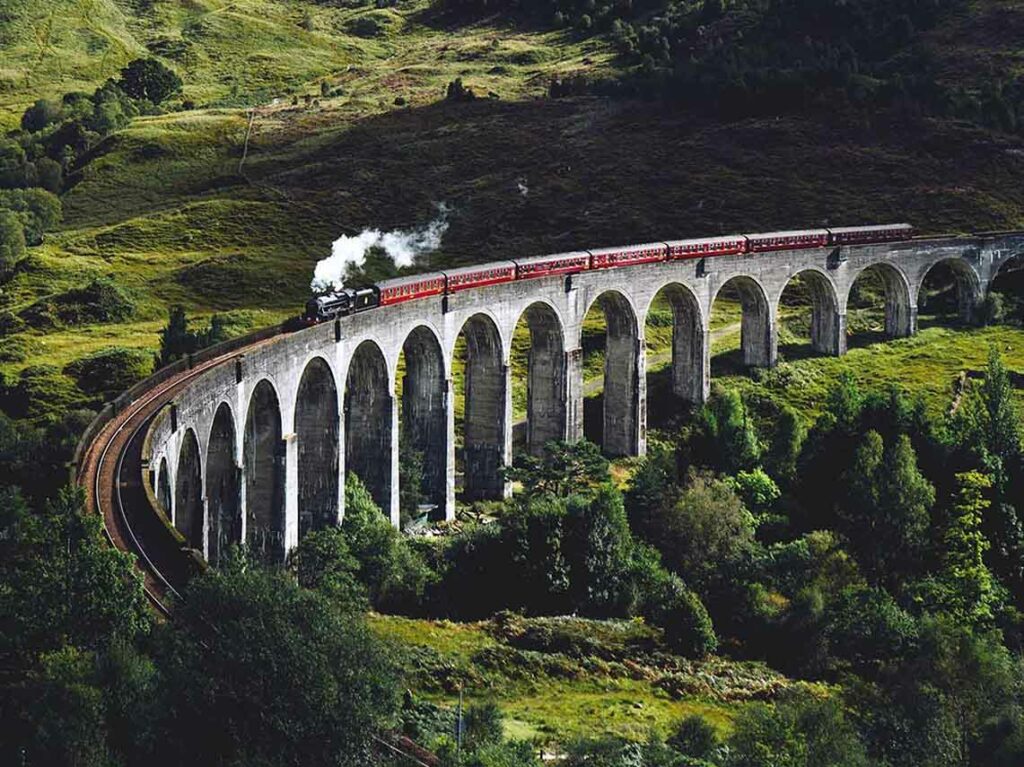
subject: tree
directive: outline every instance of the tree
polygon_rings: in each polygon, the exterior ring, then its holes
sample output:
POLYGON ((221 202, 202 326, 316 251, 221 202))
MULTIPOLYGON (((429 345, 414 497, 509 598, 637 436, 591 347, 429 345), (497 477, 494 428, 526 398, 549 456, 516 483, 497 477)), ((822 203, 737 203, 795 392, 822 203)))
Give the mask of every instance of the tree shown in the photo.
POLYGON ((585 614, 599 616, 623 615, 630 609, 632 600, 630 576, 630 564, 633 551, 633 541, 624 509, 621 493, 609 483, 599 488, 592 499, 577 496, 569 499, 566 538, 563 548, 569 572, 570 598, 575 608, 585 614))
POLYGON ((23 226, 18 216, 10 210, 0 209, 0 278, 10 273, 25 253, 26 244, 23 226))
POLYGON ((16 212, 23 225, 26 244, 34 245, 42 242, 44 233, 56 227, 62 219, 62 205, 59 198, 53 193, 44 189, 32 188, 26 189, 0 190, 0 208, 6 208, 16 212))
POLYGON ((518 459, 515 465, 505 470, 505 478, 509 481, 522 483, 524 498, 546 494, 563 497, 573 494, 589 494, 609 481, 608 462, 602 455, 598 446, 586 440, 575 442, 553 441, 545 444, 542 457, 526 455, 518 459))
POLYGON ((148 101, 158 105, 180 91, 182 82, 179 76, 156 59, 134 59, 120 73, 119 87, 129 96, 134 99, 148 101))
POLYGON ((679 574, 702 593, 716 571, 743 556, 752 544, 754 535, 754 521, 729 482, 703 474, 696 474, 672 506, 663 510, 657 525, 652 527, 652 536, 648 539, 662 554, 666 566, 679 574))
POLYGON ((159 745, 162 761, 179 764, 249 764, 272 765, 323 764, 360 767, 369 763, 375 734, 397 709, 396 677, 389 655, 358 613, 338 609, 326 596, 300 587, 287 573, 253 567, 240 557, 221 570, 210 570, 192 579, 171 620, 163 625, 155 638, 155 657, 161 676, 163 732, 190 734, 186 737, 166 737, 159 745))
POLYGON ((976 627, 990 626, 994 617, 994 607, 998 601, 995 581, 984 560, 985 553, 991 546, 981 530, 983 513, 991 506, 984 494, 993 486, 989 478, 977 472, 956 473, 956 491, 942 537, 941 564, 939 574, 922 585, 921 596, 931 610, 945 614, 961 624, 976 627))
POLYGON ((934 502, 934 489, 918 470, 915 452, 907 435, 899 435, 887 449, 877 431, 868 431, 856 452, 852 466, 844 473, 843 482, 845 494, 838 514, 843 532, 851 542, 854 551, 866 574, 877 582, 893 586, 898 584, 902 576, 915 571, 922 551, 929 522, 929 510, 934 502))
POLYGON ((42 653, 57 650, 67 644, 89 651, 102 649, 117 637, 130 640, 149 629, 150 615, 140 576, 134 567, 133 557, 108 546, 101 535, 102 519, 82 511, 83 492, 76 488, 65 488, 39 511, 31 512, 17 491, 7 489, 0 492, 0 554, 0 615, 5 616, 4 631, 0 632, 0 668, 32 666, 42 653))
POLYGON ((345 485, 345 515, 341 529, 353 557, 358 561, 360 579, 367 589, 371 604, 379 610, 386 607, 411 609, 419 603, 427 586, 432 579, 432 574, 422 560, 390 522, 373 500, 369 492, 356 475, 348 474, 345 485))
POLYGON ((669 737, 667 744, 684 755, 698 759, 709 760, 719 748, 718 737, 714 728, 704 717, 698 714, 693 714, 683 719, 676 728, 675 732, 669 737))
POLYGON ((691 457, 693 463, 727 473, 755 468, 761 453, 761 448, 752 419, 749 418, 742 399, 737 391, 730 389, 716 392, 701 410, 698 417, 698 438, 691 457))
POLYGON ((351 553, 345 535, 340 528, 330 527, 325 529, 311 532, 304 536, 297 547, 289 556, 289 567, 302 587, 320 592, 344 609, 358 610, 367 606, 366 590, 358 579, 360 563, 351 553))
POLYGON ((61 118, 62 109, 60 103, 44 99, 40 99, 27 109, 21 120, 21 126, 23 130, 32 133, 40 131, 61 118))

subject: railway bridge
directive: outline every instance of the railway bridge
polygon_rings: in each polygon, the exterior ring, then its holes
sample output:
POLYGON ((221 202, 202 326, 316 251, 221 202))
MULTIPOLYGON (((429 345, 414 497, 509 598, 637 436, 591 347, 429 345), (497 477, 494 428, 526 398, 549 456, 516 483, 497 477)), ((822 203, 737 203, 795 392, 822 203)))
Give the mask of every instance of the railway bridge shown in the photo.
POLYGON ((938 264, 948 264, 955 274, 960 315, 969 321, 1002 264, 1024 251, 1024 233, 912 239, 893 243, 818 248, 666 262, 517 281, 374 309, 292 333, 266 332, 202 354, 129 392, 91 428, 81 448, 79 476, 97 506, 115 503, 105 480, 99 447, 118 421, 136 409, 134 476, 114 476, 122 484, 135 485, 142 511, 178 531, 178 543, 215 563, 228 543, 242 541, 271 560, 281 560, 307 531, 339 523, 344 513, 344 483, 349 472, 358 475, 395 525, 399 518, 399 433, 423 456, 424 492, 447 518, 454 515, 456 486, 456 397, 465 398, 458 430, 464 494, 469 499, 501 498, 509 493, 501 468, 511 462, 513 446, 512 338, 521 321, 529 328, 525 448, 536 452, 550 439, 576 440, 583 435, 583 319, 593 306, 602 309, 607 324, 602 440, 604 452, 616 456, 644 454, 646 430, 645 321, 656 297, 665 296, 673 309, 671 385, 681 399, 699 403, 708 396, 710 380, 710 313, 715 297, 729 285, 740 295, 742 358, 748 366, 776 364, 780 298, 788 283, 800 276, 812 303, 811 345, 821 355, 845 354, 847 308, 854 281, 869 267, 881 275, 885 293, 885 332, 890 338, 906 337, 916 332, 918 299, 926 274, 938 264), (454 361, 464 357, 464 381, 457 387, 454 361))

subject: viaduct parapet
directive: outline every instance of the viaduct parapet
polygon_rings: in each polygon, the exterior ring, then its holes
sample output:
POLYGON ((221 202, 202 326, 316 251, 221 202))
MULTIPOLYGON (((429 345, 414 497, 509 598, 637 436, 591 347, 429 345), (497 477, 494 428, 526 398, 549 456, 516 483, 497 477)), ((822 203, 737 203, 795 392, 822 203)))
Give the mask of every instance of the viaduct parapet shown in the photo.
POLYGON ((513 282, 376 309, 256 343, 199 376, 160 411, 149 427, 144 454, 146 477, 165 513, 191 546, 215 563, 228 543, 240 541, 278 561, 310 530, 339 523, 343 517, 345 476, 357 474, 396 526, 399 519, 399 433, 423 456, 424 489, 441 514, 454 516, 456 485, 456 428, 453 359, 465 354, 464 414, 460 426, 463 494, 470 499, 500 498, 510 493, 501 471, 512 459, 513 414, 511 361, 513 332, 525 320, 531 339, 527 365, 526 449, 536 452, 550 439, 578 440, 583 434, 583 319, 595 304, 603 310, 607 323, 602 449, 611 456, 643 455, 646 438, 645 322, 656 295, 665 295, 673 309, 672 384, 679 397, 699 404, 709 395, 710 315, 714 299, 726 285, 735 286, 742 300, 741 348, 747 366, 776 365, 779 304, 785 285, 800 275, 812 296, 812 348, 823 355, 845 354, 847 306, 854 281, 866 268, 877 267, 885 286, 885 332, 891 338, 916 333, 918 296, 927 273, 939 263, 949 263, 956 277, 961 316, 968 321, 1003 263, 1024 251, 1024 234, 998 234, 740 255, 660 263, 513 282))

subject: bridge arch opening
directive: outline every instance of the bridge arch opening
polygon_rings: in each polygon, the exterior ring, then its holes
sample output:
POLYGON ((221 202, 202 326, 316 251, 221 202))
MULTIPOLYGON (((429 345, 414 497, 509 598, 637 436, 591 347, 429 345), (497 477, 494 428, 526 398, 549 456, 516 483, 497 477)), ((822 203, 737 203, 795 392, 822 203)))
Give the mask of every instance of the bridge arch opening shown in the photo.
POLYGON ((954 317, 965 324, 973 321, 981 298, 982 288, 977 273, 963 258, 947 258, 939 261, 930 266, 922 278, 917 293, 919 317, 928 316, 937 321, 947 321, 954 317))
POLYGON ((297 441, 298 514, 300 540, 309 532, 338 524, 339 490, 340 421, 338 401, 338 392, 333 373, 325 360, 319 357, 315 357, 308 362, 301 376, 296 396, 294 420, 294 431, 297 441))
POLYGON ((206 466, 207 507, 209 529, 208 534, 208 562, 215 567, 222 561, 228 546, 241 543, 241 527, 239 475, 236 454, 235 423, 228 403, 222 403, 216 411, 208 443, 206 466))
POLYGON ((1003 262, 990 280, 988 287, 989 298, 983 303, 983 313, 980 319, 986 322, 999 321, 1006 318, 1014 318, 1024 321, 1024 299, 1020 298, 1024 293, 1024 251, 1012 256, 1003 262))
POLYGON ((188 546, 203 552, 204 525, 202 475, 199 444, 194 430, 188 429, 185 433, 179 452, 175 482, 175 526, 185 539, 188 546))
POLYGON ((429 327, 419 326, 411 331, 404 342, 398 369, 405 371, 401 379, 399 448, 400 458, 400 503, 403 522, 410 516, 418 514, 418 507, 428 505, 433 507, 432 517, 443 516, 447 484, 447 382, 442 348, 434 332, 429 327))
POLYGON ((379 346, 374 341, 363 341, 356 349, 351 359, 346 380, 344 401, 346 450, 345 457, 347 471, 358 476, 385 515, 390 515, 392 484, 392 416, 393 402, 389 387, 387 364, 379 346))
POLYGON ((740 275, 731 278, 722 285, 712 299, 712 321, 718 332, 726 336, 734 332, 735 326, 739 325, 739 336, 741 367, 771 367, 776 361, 776 353, 773 322, 769 303, 765 291, 759 282, 752 277, 740 275), (737 308, 740 315, 737 322, 735 316, 737 308))
POLYGON ((860 345, 889 338, 899 338, 911 336, 916 328, 916 312, 912 311, 909 283, 902 272, 890 263, 880 262, 867 267, 858 274, 851 285, 847 299, 848 339, 851 345, 860 345))
POLYGON ((601 396, 584 405, 584 433, 587 438, 601 445, 604 453, 610 456, 636 455, 639 451, 640 439, 640 343, 637 317, 628 299, 617 291, 606 291, 597 297, 584 318, 582 337, 585 371, 594 370, 603 351, 603 390, 601 396), (598 404, 600 408, 600 420, 597 415, 598 404))
MULTIPOLYGON (((651 392, 657 392, 658 399, 663 398, 659 389, 669 387, 673 396, 686 403, 701 403, 706 399, 708 384, 704 327, 698 300, 689 288, 677 283, 670 283, 659 290, 647 310, 644 336, 648 348, 670 346, 667 376, 662 373, 664 358, 647 356, 648 402, 652 399, 651 392)), ((664 415, 648 413, 648 418, 664 415)))
POLYGON ((170 478, 170 473, 166 456, 161 458, 157 479, 156 492, 157 499, 169 519, 172 518, 172 490, 170 478))
MULTIPOLYGON (((525 381, 525 435, 521 443, 528 454, 541 455, 547 442, 564 440, 566 436, 566 366, 564 332, 561 321, 553 309, 545 303, 537 302, 527 307, 520 316, 516 326, 512 360, 512 376, 515 381, 525 381)), ((523 397, 521 390, 516 398, 522 403, 523 397)))
POLYGON ((256 386, 250 398, 246 419, 243 446, 243 460, 245 480, 246 530, 247 548, 264 562, 281 562, 284 558, 285 538, 284 485, 285 448, 282 438, 281 410, 277 393, 269 381, 263 379, 256 386))
POLYGON ((788 281, 779 297, 777 312, 780 340, 789 356, 802 356, 809 341, 809 351, 819 354, 838 356, 845 352, 845 331, 841 324, 836 293, 833 283, 822 273, 812 268, 793 275, 788 281))
POLYGON ((487 314, 475 314, 466 321, 456 341, 453 357, 453 372, 455 396, 456 445, 457 469, 462 475, 463 497, 468 501, 498 499, 504 497, 505 485, 502 471, 506 461, 506 443, 507 427, 506 400, 508 396, 509 372, 504 362, 501 336, 493 320, 487 314))

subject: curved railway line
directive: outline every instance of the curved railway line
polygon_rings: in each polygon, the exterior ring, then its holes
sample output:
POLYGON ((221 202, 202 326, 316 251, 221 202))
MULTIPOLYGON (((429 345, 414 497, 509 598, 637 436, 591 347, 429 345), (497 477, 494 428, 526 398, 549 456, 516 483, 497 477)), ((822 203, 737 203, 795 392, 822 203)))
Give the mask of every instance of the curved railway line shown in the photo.
POLYGON ((142 454, 147 427, 164 406, 191 381, 209 370, 238 356, 239 350, 233 349, 173 375, 151 386, 144 386, 141 394, 120 409, 84 445, 76 467, 76 482, 85 491, 87 512, 101 514, 106 535, 113 546, 136 556, 136 564, 143 576, 146 596, 155 609, 163 615, 169 614, 169 601, 179 595, 179 590, 199 565, 169 534, 163 521, 155 518, 144 488, 142 454))

